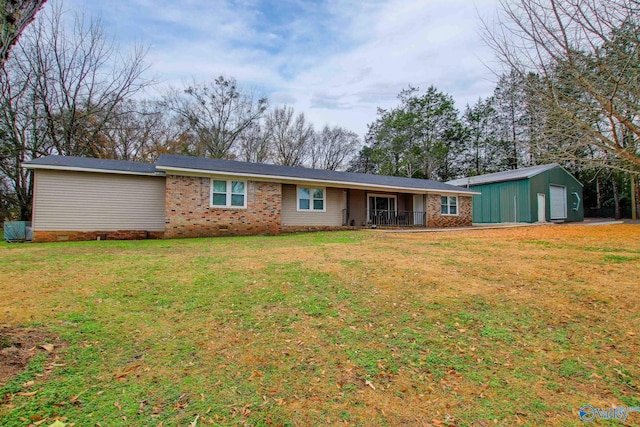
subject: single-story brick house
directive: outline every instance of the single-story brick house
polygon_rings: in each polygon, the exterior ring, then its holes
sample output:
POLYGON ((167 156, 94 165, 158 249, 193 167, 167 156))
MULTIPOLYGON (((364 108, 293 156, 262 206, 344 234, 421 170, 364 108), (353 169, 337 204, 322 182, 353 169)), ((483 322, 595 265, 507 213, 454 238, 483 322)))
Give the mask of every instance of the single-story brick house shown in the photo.
POLYGON ((32 224, 34 241, 197 237, 229 235, 277 234, 287 232, 337 229, 349 227, 388 226, 436 227, 465 226, 472 224, 472 197, 476 192, 436 181, 272 165, 174 155, 161 155, 155 164, 65 156, 49 156, 23 163, 35 173, 32 224))

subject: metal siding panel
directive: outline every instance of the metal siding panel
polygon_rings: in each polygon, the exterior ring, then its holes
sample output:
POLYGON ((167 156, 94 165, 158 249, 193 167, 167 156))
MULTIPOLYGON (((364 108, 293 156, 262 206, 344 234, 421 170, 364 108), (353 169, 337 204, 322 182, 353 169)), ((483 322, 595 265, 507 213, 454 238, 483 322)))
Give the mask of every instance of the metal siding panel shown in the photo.
POLYGON ((34 200, 34 229, 41 231, 99 231, 132 230, 163 231, 165 217, 165 181, 164 177, 57 171, 38 170, 34 200))
POLYGON ((480 195, 476 195, 472 196, 472 221, 475 223, 480 223, 484 222, 483 219, 483 215, 482 196, 480 195))
POLYGON ((282 209, 281 214, 283 226, 341 226, 343 222, 343 209, 346 209, 346 203, 345 190, 334 188, 326 188, 326 212, 306 212, 297 210, 297 206, 296 185, 282 185, 282 209))
POLYGON ((471 186, 470 189, 483 193, 473 197, 473 221, 477 223, 491 223, 514 222, 517 208, 517 222, 531 222, 529 194, 528 184, 526 180, 495 183, 471 186))
POLYGON ((518 222, 533 222, 532 215, 532 207, 530 193, 530 184, 529 180, 522 180, 518 182, 518 222))
POLYGON ((494 219, 499 215, 499 208, 500 204, 498 199, 496 199, 496 190, 495 186, 488 184, 469 187, 471 190, 483 193, 480 195, 474 195, 472 199, 473 201, 473 223, 485 223, 498 222, 494 219))
POLYGON ((501 222, 501 217, 502 201, 500 195, 500 185, 489 185, 489 190, 490 198, 488 199, 490 212, 489 217, 489 222, 494 223, 501 222))
POLYGON ((497 222, 515 222, 514 211, 515 213, 512 194, 513 194, 511 183, 499 183, 494 185, 496 185, 496 189, 499 190, 500 210, 499 218, 497 222))

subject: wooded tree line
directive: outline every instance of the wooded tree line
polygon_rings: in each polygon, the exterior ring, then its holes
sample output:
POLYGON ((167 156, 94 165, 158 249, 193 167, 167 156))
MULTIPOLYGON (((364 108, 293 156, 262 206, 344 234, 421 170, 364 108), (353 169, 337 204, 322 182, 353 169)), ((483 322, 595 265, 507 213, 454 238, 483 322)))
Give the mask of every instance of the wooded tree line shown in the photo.
POLYGON ((152 162, 160 153, 173 153, 339 170, 348 166, 351 171, 444 180, 557 161, 585 182, 586 207, 602 207, 612 203, 618 216, 629 203, 640 168, 639 128, 640 25, 637 0, 585 0, 577 3, 566 0, 504 0, 497 21, 485 24, 484 38, 493 47, 504 67, 493 94, 459 111, 451 96, 432 86, 423 91, 411 86, 399 93, 397 107, 379 110, 365 137, 363 148, 356 134, 339 126, 314 129, 305 115, 288 106, 269 106, 268 99, 239 86, 235 78, 222 76, 210 82, 195 81, 150 99, 147 89, 155 83, 146 79, 145 47, 137 46, 125 53, 110 43, 99 20, 75 17, 72 25, 65 25, 61 5, 42 15, 30 26, 14 48, 0 75, 0 217, 30 218, 33 177, 19 166, 23 161, 50 154, 73 155, 152 162))

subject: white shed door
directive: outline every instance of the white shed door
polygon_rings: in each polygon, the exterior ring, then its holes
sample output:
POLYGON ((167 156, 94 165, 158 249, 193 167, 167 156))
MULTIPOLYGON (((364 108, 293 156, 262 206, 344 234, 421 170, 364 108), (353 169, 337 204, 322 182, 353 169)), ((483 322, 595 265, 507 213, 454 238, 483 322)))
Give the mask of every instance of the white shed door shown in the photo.
POLYGON ((566 188, 563 186, 550 185, 550 219, 565 219, 567 216, 566 188))

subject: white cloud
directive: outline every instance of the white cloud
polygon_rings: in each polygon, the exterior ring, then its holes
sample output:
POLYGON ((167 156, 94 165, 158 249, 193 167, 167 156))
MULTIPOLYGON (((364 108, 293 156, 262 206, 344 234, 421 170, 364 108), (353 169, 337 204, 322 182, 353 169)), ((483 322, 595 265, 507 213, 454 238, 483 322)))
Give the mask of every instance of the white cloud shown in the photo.
MULTIPOLYGON (((479 39, 477 32, 479 24, 475 8, 467 1, 417 1, 403 0, 390 3, 357 18, 361 22, 355 22, 353 28, 360 33, 366 28, 371 29, 367 35, 359 34, 353 37, 367 40, 355 49, 328 58, 321 66, 307 70, 290 83, 290 89, 300 101, 297 107, 303 110, 315 121, 335 121, 362 134, 366 131, 366 125, 375 119, 376 107, 390 107, 396 103, 396 96, 402 88, 412 85, 426 89, 431 84, 455 97, 459 109, 463 109, 466 103, 472 103, 480 96, 488 96, 494 86, 489 80, 491 74, 479 59, 491 54, 479 39)), ((485 2, 484 6, 492 6, 494 2, 485 2)))
POLYGON ((243 86, 263 89, 274 104, 289 103, 304 113, 319 127, 326 123, 342 125, 363 135, 367 124, 376 119, 376 107, 387 108, 395 104, 398 91, 411 85, 426 89, 430 84, 453 96, 459 109, 492 92, 491 74, 481 62, 490 62, 491 54, 481 41, 478 32, 480 24, 477 14, 491 14, 498 0, 370 0, 356 2, 352 0, 331 0, 321 3, 298 0, 283 0, 278 3, 262 0, 173 1, 131 0, 111 0, 107 3, 87 0, 66 0, 72 8, 85 7, 88 12, 102 15, 108 32, 113 32, 125 43, 135 40, 150 43, 151 72, 175 86, 192 78, 209 79, 222 74, 235 77, 243 86))

